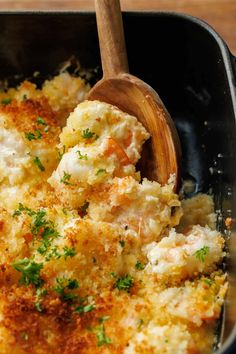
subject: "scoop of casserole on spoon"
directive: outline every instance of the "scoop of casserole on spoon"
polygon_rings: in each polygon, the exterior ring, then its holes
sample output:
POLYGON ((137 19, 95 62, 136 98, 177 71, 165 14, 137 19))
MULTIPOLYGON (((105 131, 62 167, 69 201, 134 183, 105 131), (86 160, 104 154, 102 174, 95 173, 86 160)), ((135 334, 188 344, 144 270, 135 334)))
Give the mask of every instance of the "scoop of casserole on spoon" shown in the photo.
POLYGON ((89 93, 88 100, 100 100, 111 104, 132 115, 136 116, 151 135, 151 139, 145 144, 140 165, 142 174, 149 179, 158 181, 162 185, 167 184, 170 175, 175 175, 174 190, 177 191, 179 187, 180 177, 180 142, 173 122, 163 103, 157 93, 147 84, 133 75, 129 74, 128 63, 125 44, 122 18, 119 0, 95 0, 95 5, 100 48, 103 72, 103 78, 93 87, 89 93))

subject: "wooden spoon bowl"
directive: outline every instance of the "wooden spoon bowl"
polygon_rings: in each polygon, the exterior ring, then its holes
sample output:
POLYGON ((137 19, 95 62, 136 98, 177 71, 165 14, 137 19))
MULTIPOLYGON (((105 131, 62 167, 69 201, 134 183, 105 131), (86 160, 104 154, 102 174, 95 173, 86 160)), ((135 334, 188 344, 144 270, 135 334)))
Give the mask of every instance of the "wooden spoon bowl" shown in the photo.
POLYGON ((175 175, 175 181, 174 190, 178 191, 180 180, 180 158, 181 152, 179 139, 174 125, 169 114, 157 93, 147 84, 138 78, 128 73, 128 65, 124 37, 123 26, 119 0, 95 0, 95 5, 101 55, 102 59, 103 77, 90 91, 88 100, 100 100, 114 105, 124 111, 137 117, 151 135, 151 139, 145 144, 140 165, 142 175, 152 180, 156 180, 162 185, 167 184, 170 175, 175 175))

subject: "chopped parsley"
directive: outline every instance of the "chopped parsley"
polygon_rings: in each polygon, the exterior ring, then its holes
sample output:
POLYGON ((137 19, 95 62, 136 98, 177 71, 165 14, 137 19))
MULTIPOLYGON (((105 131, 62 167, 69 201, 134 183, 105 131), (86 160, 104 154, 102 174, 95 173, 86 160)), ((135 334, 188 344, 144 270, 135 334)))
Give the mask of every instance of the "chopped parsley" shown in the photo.
POLYGON ((55 228, 54 223, 46 218, 46 210, 42 209, 38 210, 33 216, 32 221, 31 231, 35 237, 40 236, 40 237, 43 241, 46 240, 60 237, 59 233, 58 232, 55 228))
POLYGON ((62 150, 63 151, 58 150, 58 159, 61 160, 63 155, 65 154, 65 153, 66 148, 64 144, 62 150))
POLYGON ((42 137, 42 135, 40 131, 39 130, 35 130, 34 134, 33 132, 27 132, 26 131, 25 136, 29 141, 41 139, 42 137))
POLYGON ((23 101, 27 100, 27 95, 25 93, 22 98, 23 101))
POLYGON ((62 300, 66 301, 70 301, 75 299, 78 297, 75 294, 66 292, 69 288, 69 290, 73 290, 79 288, 79 284, 77 280, 75 279, 60 278, 56 278, 56 285, 53 289, 61 296, 62 300))
POLYGON ((67 215, 67 209, 66 208, 62 208, 62 211, 64 215, 67 215))
POLYGON ((99 319, 99 321, 100 325, 95 328, 95 331, 97 339, 97 346, 107 345, 108 344, 112 343, 111 339, 106 335, 105 330, 104 322, 109 319, 109 316, 104 316, 99 319))
POLYGON ((137 328, 140 329, 144 323, 144 320, 143 319, 139 319, 138 322, 137 328))
POLYGON ((36 123, 40 125, 44 125, 45 127, 46 123, 45 120, 41 117, 39 115, 36 119, 36 123))
POLYGON ((120 240, 119 243, 121 246, 122 247, 124 248, 125 246, 125 241, 124 240, 120 240))
POLYGON ((210 250, 209 246, 203 246, 201 249, 197 250, 194 254, 199 261, 204 262, 205 260, 206 255, 208 254, 210 250))
POLYGON ((75 309, 75 312, 79 313, 79 314, 91 312, 92 310, 96 309, 96 306, 92 304, 88 304, 90 305, 80 306, 75 309))
POLYGON ((64 171, 63 173, 64 173, 62 178, 61 178, 60 182, 65 184, 66 185, 73 185, 73 184, 69 182, 70 178, 71 178, 71 174, 68 174, 68 173, 64 171))
POLYGON ((78 157, 80 160, 85 159, 83 160, 88 160, 88 158, 87 154, 82 155, 79 149, 77 152, 78 153, 78 157))
POLYGON ((127 274, 128 275, 126 275, 122 277, 117 279, 114 285, 114 287, 120 290, 124 290, 125 291, 130 292, 131 287, 133 286, 133 280, 131 276, 127 274))
POLYGON ((41 244, 38 248, 37 250, 40 254, 44 255, 47 254, 45 259, 47 261, 53 258, 57 259, 61 257, 57 250, 57 247, 55 246, 51 249, 50 250, 53 240, 60 237, 60 235, 56 229, 54 223, 51 221, 46 219, 46 212, 44 209, 40 209, 42 210, 37 211, 33 217, 32 220, 31 231, 35 238, 36 239, 40 239, 41 244))
POLYGON ((42 227, 44 227, 43 231, 44 233, 46 229, 44 228, 46 227, 48 223, 45 218, 46 214, 46 210, 45 209, 41 209, 32 214, 33 220, 33 224, 31 228, 32 233, 36 236, 37 236, 42 227))
POLYGON ((36 308, 38 312, 43 312, 43 309, 40 301, 36 301, 38 302, 35 302, 35 308, 36 308))
POLYGON ((43 311, 42 304, 42 297, 46 295, 47 295, 47 291, 46 289, 38 288, 36 292, 36 299, 37 301, 35 303, 35 308, 36 308, 38 312, 42 312, 43 311))
POLYGON ((103 323, 109 319, 111 317, 109 316, 103 316, 99 318, 99 323, 103 323))
POLYGON ((63 249, 64 251, 64 255, 65 261, 68 257, 72 257, 71 258, 75 256, 76 255, 76 251, 74 247, 68 247, 66 245, 63 249))
POLYGON ((45 168, 42 163, 39 157, 36 156, 33 160, 34 163, 36 164, 40 171, 45 171, 45 168))
POLYGON ((96 176, 97 176, 103 173, 107 173, 106 169, 98 169, 97 173, 96 171, 96 176))
POLYGON ((206 278, 205 277, 204 281, 207 285, 211 286, 213 282, 212 279, 206 278))
POLYGON ((93 138, 95 136, 96 139, 98 137, 95 133, 90 131, 89 128, 87 128, 81 132, 83 133, 81 134, 83 138, 88 139, 93 138))
POLYGON ((40 244, 37 250, 41 255, 46 255, 45 260, 48 261, 52 258, 58 259, 62 256, 72 256, 73 249, 64 248, 64 254, 59 254, 57 246, 51 247, 53 240, 60 237, 60 235, 56 229, 53 222, 47 218, 46 210, 42 208, 37 211, 34 211, 20 203, 19 204, 18 209, 14 210, 13 217, 20 216, 23 212, 30 216, 31 218, 30 230, 33 236, 34 240, 40 241, 40 244))
POLYGON ((68 279, 68 281, 67 288, 70 289, 77 289, 79 286, 79 284, 77 280, 75 279, 68 279))
POLYGON ((13 217, 18 216, 22 215, 21 214, 21 211, 18 209, 16 209, 12 215, 13 217))
POLYGON ((145 267, 146 266, 139 261, 137 261, 135 265, 135 268, 138 270, 143 270, 145 267))
POLYGON ((7 98, 5 100, 4 98, 1 102, 3 105, 7 105, 11 103, 12 101, 12 99, 11 98, 7 98))
POLYGON ((37 287, 40 287, 43 283, 43 281, 40 276, 40 272, 43 267, 43 263, 37 263, 33 261, 34 260, 28 258, 24 258, 14 262, 12 265, 15 270, 22 273, 22 275, 19 281, 21 285, 26 285, 26 286, 31 284, 37 287))
POLYGON ((48 261, 52 259, 60 259, 62 256, 63 255, 59 253, 58 248, 57 246, 52 247, 50 251, 51 252, 47 252, 48 247, 50 247, 50 242, 48 239, 47 243, 45 242, 38 248, 38 252, 42 254, 45 254, 46 252, 45 260, 48 261))
POLYGON ((18 216, 19 216, 23 213, 21 212, 25 212, 30 216, 34 215, 35 212, 30 209, 22 204, 23 203, 19 203, 18 209, 15 210, 13 214, 13 217, 18 216))

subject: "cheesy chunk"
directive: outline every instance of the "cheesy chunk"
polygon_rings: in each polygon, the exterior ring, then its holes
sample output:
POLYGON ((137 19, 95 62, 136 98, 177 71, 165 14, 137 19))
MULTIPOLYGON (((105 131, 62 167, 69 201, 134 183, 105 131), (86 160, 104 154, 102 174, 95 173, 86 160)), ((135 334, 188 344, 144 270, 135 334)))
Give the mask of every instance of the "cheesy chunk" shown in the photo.
POLYGON ((91 199, 88 210, 88 217, 95 220, 102 220, 122 225, 123 228, 128 228, 137 232, 143 243, 147 243, 156 240, 160 239, 163 234, 169 226, 174 226, 178 223, 182 213, 179 201, 176 194, 173 194, 172 185, 168 185, 161 187, 159 183, 149 181, 145 179, 140 183, 130 176, 123 178, 115 178, 108 188, 104 191, 96 193, 91 199))
POLYGON ((131 176, 139 180, 139 174, 136 173, 134 165, 140 157, 140 150, 142 145, 149 136, 149 135, 136 118, 127 114, 108 104, 96 101, 86 102, 80 104, 69 117, 66 126, 60 136, 61 144, 67 152, 63 155, 58 167, 49 180, 49 182, 55 189, 57 194, 63 203, 74 208, 81 206, 86 200, 89 194, 93 194, 93 190, 100 184, 106 184, 112 181, 113 177, 120 177, 131 176))
POLYGON ((127 347, 124 352, 126 354, 151 353, 156 354, 162 353, 169 354, 190 354, 196 352, 196 345, 193 340, 190 334, 185 326, 179 326, 171 325, 157 326, 153 323, 149 323, 149 325, 144 329, 136 334, 129 342, 127 347))
POLYGON ((158 243, 155 242, 150 244, 146 247, 147 255, 149 262, 146 268, 147 271, 157 274, 158 277, 171 278, 181 281, 181 279, 203 273, 207 274, 216 268, 216 264, 220 262, 225 255, 223 251, 224 241, 223 237, 216 231, 212 231, 207 227, 195 226, 190 229, 186 235, 178 234, 172 229, 167 237, 165 237, 158 243))

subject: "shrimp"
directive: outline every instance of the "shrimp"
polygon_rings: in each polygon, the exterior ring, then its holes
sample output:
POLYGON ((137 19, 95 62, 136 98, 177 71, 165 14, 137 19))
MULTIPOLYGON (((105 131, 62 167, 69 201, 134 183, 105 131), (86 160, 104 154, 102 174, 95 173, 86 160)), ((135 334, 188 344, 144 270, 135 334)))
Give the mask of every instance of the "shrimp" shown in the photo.
POLYGON ((168 277, 180 281, 185 278, 201 273, 207 274, 216 268, 216 264, 221 261, 225 254, 223 251, 224 240, 218 231, 212 231, 210 228, 197 225, 190 229, 186 235, 176 233, 174 229, 171 230, 168 236, 163 238, 159 243, 154 242, 146 246, 146 251, 149 262, 146 269, 148 272, 155 273, 159 278, 168 277))

